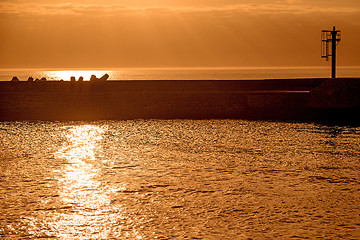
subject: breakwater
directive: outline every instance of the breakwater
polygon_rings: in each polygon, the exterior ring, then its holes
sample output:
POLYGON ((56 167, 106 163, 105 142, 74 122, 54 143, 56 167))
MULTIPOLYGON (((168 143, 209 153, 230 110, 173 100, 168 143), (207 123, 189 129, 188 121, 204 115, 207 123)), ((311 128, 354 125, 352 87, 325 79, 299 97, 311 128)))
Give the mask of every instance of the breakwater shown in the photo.
POLYGON ((358 118, 360 106, 360 79, 355 78, 341 79, 283 79, 261 80, 195 80, 125 81, 110 81, 97 83, 91 82, 61 82, 57 81, 35 82, 0 82, 0 120, 108 120, 115 119, 119 120, 134 119, 171 119, 178 118, 199 119, 222 118, 255 119, 288 120, 337 119, 342 118, 352 120, 358 118))

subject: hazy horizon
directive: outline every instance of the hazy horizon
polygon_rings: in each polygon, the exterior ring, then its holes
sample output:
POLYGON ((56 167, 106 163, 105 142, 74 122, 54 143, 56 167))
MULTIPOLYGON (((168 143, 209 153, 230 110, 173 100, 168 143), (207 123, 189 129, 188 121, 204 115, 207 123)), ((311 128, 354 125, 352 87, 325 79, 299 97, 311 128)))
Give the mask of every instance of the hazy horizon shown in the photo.
POLYGON ((0 41, 0 68, 50 68, 93 69, 116 68, 204 68, 223 67, 227 68, 252 67, 286 67, 303 66, 326 67, 330 64, 320 57, 320 37, 322 29, 331 29, 334 25, 341 30, 342 40, 338 46, 338 66, 360 66, 360 49, 358 45, 360 38, 360 2, 355 0, 336 1, 332 0, 264 0, 255 2, 248 0, 226 0, 222 1, 210 0, 144 0, 124 1, 107 0, 100 3, 93 0, 77 0, 70 2, 59 0, 32 0, 28 1, 16 0, 9 1, 0 0, 0 30, 2 34, 0 41))
MULTIPOLYGON (((8 68, 4 67, 0 67, 0 71, 23 70, 42 70, 40 71, 57 70, 63 71, 70 70, 183 70, 181 69, 188 70, 229 70, 246 70, 251 69, 249 70, 264 69, 280 69, 278 70, 285 69, 283 70, 290 69, 330 69, 331 66, 325 65, 327 66, 241 66, 235 67, 237 66, 219 67, 209 67, 205 66, 201 67, 194 66, 190 67, 170 67, 172 66, 166 67, 40 67, 10 67, 8 68)), ((337 68, 360 68, 360 64, 359 66, 337 66, 337 68)))

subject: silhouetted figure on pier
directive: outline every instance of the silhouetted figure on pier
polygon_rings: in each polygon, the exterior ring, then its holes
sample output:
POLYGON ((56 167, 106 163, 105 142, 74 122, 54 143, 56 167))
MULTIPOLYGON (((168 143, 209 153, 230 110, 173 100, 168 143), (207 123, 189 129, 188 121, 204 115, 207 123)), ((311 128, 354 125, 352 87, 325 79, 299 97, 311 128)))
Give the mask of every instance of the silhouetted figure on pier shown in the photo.
POLYGON ((73 76, 71 76, 70 81, 72 82, 76 82, 76 78, 73 76))
POLYGON ((14 76, 11 81, 14 82, 19 82, 19 79, 15 76, 14 76))
POLYGON ((48 80, 44 77, 43 77, 39 80, 42 82, 46 82, 48 80))
POLYGON ((29 77, 27 81, 29 82, 33 82, 34 81, 33 77, 29 77))
POLYGON ((83 80, 84 80, 82 76, 80 76, 78 80, 78 82, 83 82, 83 80))

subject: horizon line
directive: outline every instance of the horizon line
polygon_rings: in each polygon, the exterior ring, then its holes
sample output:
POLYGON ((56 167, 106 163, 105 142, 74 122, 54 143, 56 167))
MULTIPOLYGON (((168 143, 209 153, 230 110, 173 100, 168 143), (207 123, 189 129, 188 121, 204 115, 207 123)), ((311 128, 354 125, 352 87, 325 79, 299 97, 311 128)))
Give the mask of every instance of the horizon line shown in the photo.
MULTIPOLYGON (((31 70, 48 71, 78 71, 82 70, 87 71, 102 71, 111 70, 115 71, 138 70, 235 70, 258 69, 315 69, 326 69, 330 66, 249 66, 243 67, 237 66, 239 67, 122 67, 102 67, 98 68, 84 67, 75 68, 63 67, 19 67, 1 68, 0 66, 0 71, 13 71, 11 70, 18 71, 31 70)), ((348 65, 344 66, 337 66, 337 68, 360 68, 360 66, 351 66, 348 65)))

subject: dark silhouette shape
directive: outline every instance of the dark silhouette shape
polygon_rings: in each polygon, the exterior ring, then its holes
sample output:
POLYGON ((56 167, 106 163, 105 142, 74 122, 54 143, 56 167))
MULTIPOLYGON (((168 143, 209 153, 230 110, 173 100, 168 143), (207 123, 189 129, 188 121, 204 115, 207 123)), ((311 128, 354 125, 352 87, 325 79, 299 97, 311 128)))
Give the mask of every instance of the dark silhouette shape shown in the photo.
POLYGON ((6 101, 0 101, 0 120, 114 120, 147 119, 221 119, 231 118, 240 119, 271 120, 338 121, 336 120, 360 124, 360 117, 355 114, 360 111, 360 78, 316 78, 312 79, 279 79, 257 80, 175 80, 125 81, 97 82, 86 84, 66 82, 55 84, 49 82, 31 84, 25 84, 0 81, 0 96, 6 101))
POLYGON ((78 82, 83 82, 83 80, 84 80, 82 76, 80 76, 78 80, 78 82))
POLYGON ((109 76, 108 74, 104 74, 101 78, 97 78, 95 75, 91 75, 90 81, 93 82, 103 82, 108 81, 106 80, 110 77, 109 76))
POLYGON ((90 80, 92 82, 94 82, 98 80, 98 79, 95 75, 91 75, 90 80))
POLYGON ((19 79, 15 76, 14 76, 11 81, 14 82, 19 82, 19 79))
POLYGON ((35 80, 30 76, 27 81, 29 82, 33 82, 35 80))
POLYGON ((336 78, 336 47, 338 42, 340 42, 340 30, 335 30, 337 29, 334 25, 332 30, 322 30, 322 58, 326 58, 326 62, 329 58, 331 55, 332 61, 332 65, 331 78, 336 78), (331 44, 331 49, 330 47, 331 44))
POLYGON ((43 77, 39 80, 42 82, 44 82, 48 80, 44 77, 43 77))
POLYGON ((71 76, 70 80, 71 82, 75 82, 76 80, 77 79, 73 76, 71 76))
POLYGON ((109 75, 107 74, 103 75, 99 80, 101 80, 103 82, 107 81, 107 80, 109 77, 109 75))
POLYGON ((39 82, 40 81, 37 77, 35 80, 35 82, 39 82))
POLYGON ((336 47, 338 41, 339 43, 340 39, 337 38, 338 34, 340 31, 335 29, 337 28, 334 26, 332 31, 331 32, 332 40, 331 38, 332 44, 332 78, 336 78, 336 47))

